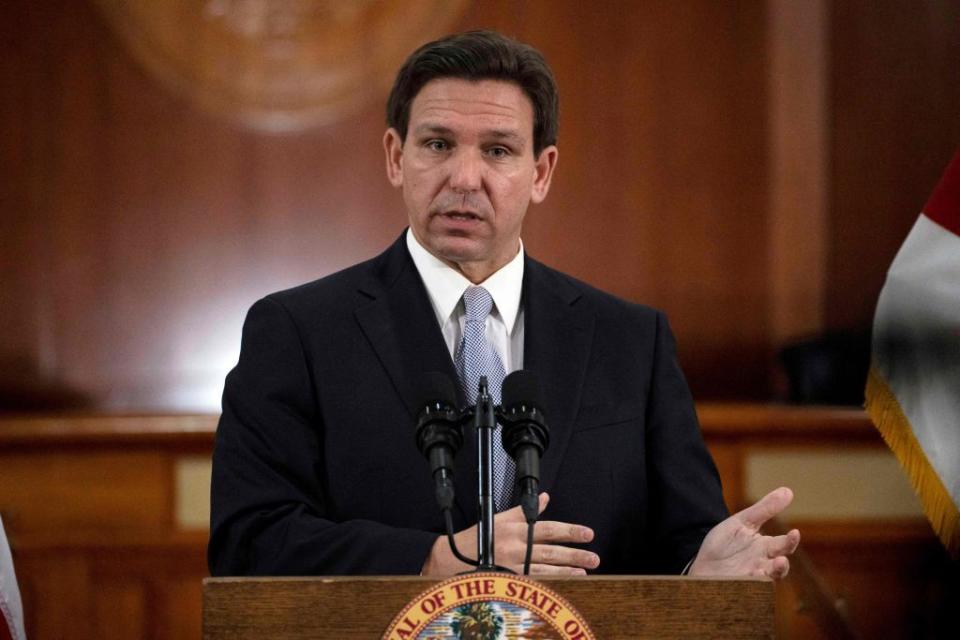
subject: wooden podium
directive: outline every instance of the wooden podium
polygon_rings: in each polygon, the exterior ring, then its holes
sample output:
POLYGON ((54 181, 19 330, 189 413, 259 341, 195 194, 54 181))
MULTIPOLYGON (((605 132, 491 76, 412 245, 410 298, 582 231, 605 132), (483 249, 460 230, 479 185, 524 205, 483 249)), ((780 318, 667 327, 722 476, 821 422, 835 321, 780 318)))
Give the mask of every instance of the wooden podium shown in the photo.
MULTIPOLYGON (((271 638, 276 640, 380 638, 394 617, 412 600, 438 580, 424 577, 319 577, 315 578, 207 578, 203 584, 203 636, 205 640, 235 640, 271 638)), ((719 579, 670 576, 587 576, 538 579, 566 599, 582 614, 598 639, 675 638, 771 638, 774 634, 774 583, 766 578, 719 579)))

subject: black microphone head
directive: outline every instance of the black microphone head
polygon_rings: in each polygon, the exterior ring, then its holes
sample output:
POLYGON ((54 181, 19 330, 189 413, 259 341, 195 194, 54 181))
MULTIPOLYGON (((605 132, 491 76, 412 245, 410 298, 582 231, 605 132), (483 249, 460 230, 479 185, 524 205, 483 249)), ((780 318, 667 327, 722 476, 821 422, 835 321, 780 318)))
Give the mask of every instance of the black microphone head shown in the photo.
POLYGON ((546 424, 542 408, 539 379, 532 371, 518 370, 508 375, 504 380, 501 393, 502 403, 498 414, 502 427, 502 440, 505 451, 515 459, 520 448, 529 445, 535 446, 541 456, 549 444, 549 430, 546 424))
POLYGON ((541 397, 539 380, 536 374, 527 370, 518 370, 511 373, 504 379, 501 392, 502 406, 508 409, 514 405, 523 404, 542 409, 541 397))
POLYGON ((538 490, 540 475, 540 461, 549 445, 549 432, 541 407, 541 391, 538 377, 530 371, 519 370, 512 373, 504 379, 501 392, 502 404, 498 411, 498 417, 502 426, 501 436, 504 449, 516 462, 516 480, 520 490, 520 500, 525 519, 529 523, 535 522, 538 515, 538 490))
POLYGON ((417 416, 415 439, 418 450, 429 460, 435 483, 436 498, 442 510, 449 510, 453 508, 455 497, 453 479, 455 457, 463 442, 463 436, 455 388, 449 376, 441 372, 425 372, 418 378, 414 388, 417 416))
POLYGON ((457 404, 457 398, 455 386, 449 376, 442 372, 433 371, 424 373, 420 376, 415 387, 414 394, 415 405, 419 411, 428 406, 439 404, 454 408, 457 404))
POLYGON ((449 453, 445 463, 439 460, 430 463, 443 464, 451 468, 452 458, 462 445, 463 436, 459 421, 460 413, 457 408, 456 392, 450 377, 441 372, 426 372, 419 377, 414 389, 414 399, 417 407, 416 442, 419 450, 424 456, 441 455, 444 451, 449 453))

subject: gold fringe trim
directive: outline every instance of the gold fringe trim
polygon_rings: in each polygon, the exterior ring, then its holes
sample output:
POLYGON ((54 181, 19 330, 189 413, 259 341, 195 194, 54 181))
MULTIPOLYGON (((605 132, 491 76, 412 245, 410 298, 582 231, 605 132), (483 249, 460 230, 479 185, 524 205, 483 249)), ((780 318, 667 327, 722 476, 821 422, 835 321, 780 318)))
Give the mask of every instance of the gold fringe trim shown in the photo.
POLYGON ((871 419, 907 474, 915 491, 920 499, 925 513, 953 560, 960 558, 960 510, 953 501, 940 478, 930 463, 890 387, 875 367, 871 365, 867 380, 865 408, 871 419))

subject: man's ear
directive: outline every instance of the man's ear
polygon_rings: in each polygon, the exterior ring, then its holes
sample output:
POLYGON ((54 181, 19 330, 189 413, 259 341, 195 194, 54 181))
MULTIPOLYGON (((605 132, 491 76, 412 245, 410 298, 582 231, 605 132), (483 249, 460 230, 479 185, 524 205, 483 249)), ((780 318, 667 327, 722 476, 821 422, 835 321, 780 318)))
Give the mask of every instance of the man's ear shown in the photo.
POLYGON ((535 173, 531 193, 531 201, 536 204, 541 202, 546 198, 551 182, 552 176, 558 160, 558 148, 554 145, 550 145, 542 150, 535 162, 535 173))
POLYGON ((402 149, 403 143, 399 134, 395 129, 391 127, 385 132, 383 141, 386 163, 386 171, 389 182, 395 187, 401 187, 403 183, 402 154, 402 149))

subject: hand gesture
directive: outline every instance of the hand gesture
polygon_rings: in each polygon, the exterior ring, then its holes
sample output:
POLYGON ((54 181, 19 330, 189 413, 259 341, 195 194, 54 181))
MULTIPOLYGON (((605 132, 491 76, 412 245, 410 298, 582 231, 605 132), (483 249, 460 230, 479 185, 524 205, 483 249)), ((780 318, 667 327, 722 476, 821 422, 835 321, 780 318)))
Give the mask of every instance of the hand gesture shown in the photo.
POLYGON ((800 541, 800 533, 796 528, 781 536, 766 536, 758 533, 763 524, 783 511, 792 502, 793 494, 789 488, 781 487, 771 492, 751 506, 731 516, 714 527, 706 536, 695 559, 690 568, 689 574, 703 576, 766 576, 778 579, 785 577, 789 570, 789 561, 787 557, 795 551, 800 541))
MULTIPOLYGON (((537 521, 534 530, 534 541, 530 570, 530 574, 551 574, 586 575, 586 569, 594 569, 600 564, 597 554, 584 550, 565 546, 561 543, 584 543, 593 539, 594 532, 586 526, 552 521, 537 521)), ((521 574, 526 551, 527 527, 521 508, 518 506, 494 515, 494 526, 495 562, 521 574)), ((469 566, 458 561, 453 555, 446 536, 441 536, 435 543, 423 567, 422 575, 446 576, 469 570, 469 566)), ((474 557, 477 549, 477 527, 473 526, 454 535, 458 550, 468 557, 474 557)), ((539 513, 544 510, 549 500, 548 494, 542 492, 539 497, 539 513)))

